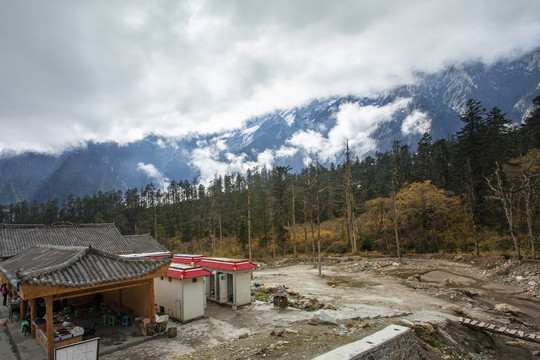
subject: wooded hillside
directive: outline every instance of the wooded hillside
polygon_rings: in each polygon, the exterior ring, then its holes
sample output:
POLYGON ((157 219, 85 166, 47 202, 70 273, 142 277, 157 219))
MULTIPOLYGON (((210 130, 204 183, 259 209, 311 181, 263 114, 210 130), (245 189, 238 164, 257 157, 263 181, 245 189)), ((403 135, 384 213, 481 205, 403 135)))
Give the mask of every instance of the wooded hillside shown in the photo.
POLYGON ((397 140, 392 149, 363 159, 351 159, 347 144, 342 144, 347 161, 327 168, 319 165, 316 158, 298 174, 291 173, 290 167, 254 168, 245 173, 217 175, 208 186, 185 180, 174 181, 165 189, 158 189, 151 183, 143 189, 132 188, 126 191, 99 192, 81 198, 70 195, 62 199, 53 198, 44 203, 25 201, 0 207, 0 223, 114 222, 123 234, 150 233, 172 251, 268 259, 284 256, 315 255, 320 247, 322 252, 333 253, 376 251, 385 254, 436 252, 477 253, 491 251, 535 257, 540 237, 539 197, 540 185, 540 95, 533 100, 536 109, 522 126, 514 126, 497 107, 486 111, 478 101, 470 100, 461 118, 464 127, 454 137, 433 140, 428 133, 423 136, 415 152, 397 140))

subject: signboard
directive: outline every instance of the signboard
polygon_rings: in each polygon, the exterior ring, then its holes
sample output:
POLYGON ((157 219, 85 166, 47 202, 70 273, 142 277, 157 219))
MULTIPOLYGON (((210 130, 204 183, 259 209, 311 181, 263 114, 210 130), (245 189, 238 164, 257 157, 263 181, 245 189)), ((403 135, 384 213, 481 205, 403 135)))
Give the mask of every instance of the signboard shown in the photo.
POLYGON ((61 347, 55 349, 54 360, 97 360, 99 351, 99 338, 95 338, 83 341, 61 347))

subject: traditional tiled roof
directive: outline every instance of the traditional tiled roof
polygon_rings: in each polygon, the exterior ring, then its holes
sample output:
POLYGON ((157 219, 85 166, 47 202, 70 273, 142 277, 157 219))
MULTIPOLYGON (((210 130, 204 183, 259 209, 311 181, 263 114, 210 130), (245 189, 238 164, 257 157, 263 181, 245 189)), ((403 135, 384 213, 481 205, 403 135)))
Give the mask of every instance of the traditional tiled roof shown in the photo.
POLYGON ((121 253, 133 253, 132 248, 114 225, 115 224, 93 224, 71 225, 6 225, 0 225, 0 258, 7 258, 15 255, 36 245, 78 246, 85 247, 91 246, 104 252, 120 254, 121 253))
POLYGON ((0 270, 14 287, 21 284, 58 286, 65 287, 81 287, 132 279, 142 277, 170 263, 172 257, 162 258, 125 258, 89 247, 35 246, 15 256, 0 262, 0 270))
POLYGON ((142 235, 124 235, 124 237, 133 250, 133 253, 148 253, 165 252, 169 251, 165 247, 160 244, 149 234, 144 234, 142 235))

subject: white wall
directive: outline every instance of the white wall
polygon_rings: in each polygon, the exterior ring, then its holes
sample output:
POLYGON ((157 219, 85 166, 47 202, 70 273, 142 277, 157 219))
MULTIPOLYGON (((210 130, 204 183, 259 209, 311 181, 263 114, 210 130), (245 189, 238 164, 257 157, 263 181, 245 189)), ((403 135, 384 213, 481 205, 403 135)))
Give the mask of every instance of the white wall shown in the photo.
POLYGON ((251 302, 251 281, 250 270, 241 270, 235 272, 236 278, 236 306, 240 306, 252 303, 251 302))
POLYGON ((196 282, 193 282, 193 279, 189 279, 183 280, 184 298, 182 302, 183 313, 180 321, 185 322, 189 321, 193 319, 199 318, 204 316, 204 303, 205 299, 204 296, 203 279, 202 277, 198 277, 196 282))
POLYGON ((193 279, 180 280, 180 279, 171 278, 171 282, 168 281, 168 277, 164 276, 162 281, 159 277, 154 279, 155 301, 157 307, 161 306, 164 307, 165 313, 171 317, 182 322, 186 322, 204 316, 204 294, 203 281, 202 277, 198 277, 196 282, 193 282, 193 279), (177 306, 178 299, 181 303, 180 312, 177 306))
POLYGON ((154 287, 155 303, 158 310, 160 306, 164 307, 165 313, 171 317, 176 319, 181 320, 181 314, 176 312, 175 305, 177 299, 181 300, 182 288, 182 280, 173 278, 172 277, 169 283, 169 277, 164 276, 162 281, 160 277, 154 278, 154 287))

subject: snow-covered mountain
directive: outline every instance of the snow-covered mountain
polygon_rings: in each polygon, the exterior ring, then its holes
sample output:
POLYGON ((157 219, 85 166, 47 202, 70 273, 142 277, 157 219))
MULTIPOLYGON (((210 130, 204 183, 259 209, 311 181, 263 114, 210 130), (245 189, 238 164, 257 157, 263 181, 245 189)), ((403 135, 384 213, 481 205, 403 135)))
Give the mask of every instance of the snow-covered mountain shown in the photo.
POLYGON ((297 170, 317 157, 322 164, 338 163, 342 161, 345 144, 347 140, 354 155, 361 157, 390 147, 394 140, 400 140, 414 147, 424 132, 429 131, 435 139, 455 133, 462 126, 458 116, 464 109, 467 100, 471 98, 481 101, 485 108, 499 107, 512 121, 519 123, 525 119, 531 109, 532 99, 540 93, 540 49, 517 59, 501 61, 489 66, 478 62, 454 65, 434 74, 418 74, 415 83, 403 85, 370 98, 361 98, 350 95, 314 100, 305 106, 277 111, 246 121, 243 127, 232 131, 205 136, 175 139, 150 136, 141 141, 122 146, 112 143, 91 143, 84 147, 67 151, 58 156, 29 153, 13 156, 5 152, 0 154, 0 203, 6 204, 24 200, 44 200, 52 196, 62 197, 70 193, 80 197, 98 191, 123 190, 136 187, 141 188, 152 181, 158 187, 166 187, 171 180, 209 180, 217 173, 242 171, 255 166, 289 165, 297 170))

